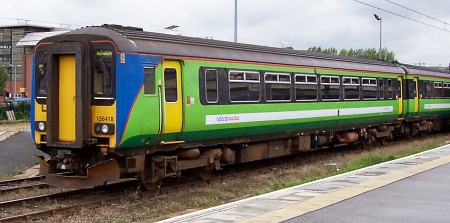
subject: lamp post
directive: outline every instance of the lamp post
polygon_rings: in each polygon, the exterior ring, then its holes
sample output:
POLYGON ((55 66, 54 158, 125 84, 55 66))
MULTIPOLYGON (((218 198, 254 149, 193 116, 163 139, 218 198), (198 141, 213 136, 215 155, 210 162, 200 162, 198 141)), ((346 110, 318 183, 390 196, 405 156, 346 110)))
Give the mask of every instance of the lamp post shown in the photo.
POLYGON ((235 0, 235 11, 234 26, 234 41, 236 44, 237 40, 237 0, 235 0))
POLYGON ((380 20, 380 47, 379 51, 380 55, 380 60, 382 60, 382 18, 380 17, 376 14, 374 14, 374 16, 379 22, 380 20))

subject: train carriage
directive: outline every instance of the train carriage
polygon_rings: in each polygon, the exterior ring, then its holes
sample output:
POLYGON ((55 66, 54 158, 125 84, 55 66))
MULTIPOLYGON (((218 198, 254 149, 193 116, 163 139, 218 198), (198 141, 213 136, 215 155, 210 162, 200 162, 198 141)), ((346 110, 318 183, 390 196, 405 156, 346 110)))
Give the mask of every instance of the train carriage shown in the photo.
POLYGON ((283 156, 320 147, 359 142, 368 143, 406 133, 410 135, 439 128, 448 119, 450 99, 445 96, 450 85, 448 72, 427 70, 393 63, 319 54, 301 51, 145 32, 138 28, 109 25, 88 27, 44 39, 35 47, 33 78, 32 132, 37 148, 48 154, 50 159, 41 159, 41 172, 50 184, 66 187, 91 187, 126 177, 137 177, 144 186, 150 187, 167 177, 179 176, 184 170, 192 170, 201 178, 208 178, 213 170, 225 165, 283 156), (442 96, 437 94, 440 85, 442 96))

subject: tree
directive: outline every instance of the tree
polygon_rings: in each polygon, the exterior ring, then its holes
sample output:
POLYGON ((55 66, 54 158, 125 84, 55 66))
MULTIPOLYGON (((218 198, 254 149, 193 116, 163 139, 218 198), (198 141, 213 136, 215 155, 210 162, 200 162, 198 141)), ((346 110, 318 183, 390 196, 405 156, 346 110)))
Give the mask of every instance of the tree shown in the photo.
MULTIPOLYGON (((331 54, 335 55, 346 56, 377 60, 380 59, 380 51, 374 48, 362 49, 352 49, 352 48, 348 50, 342 48, 339 52, 333 47, 327 49, 323 49, 320 47, 313 46, 315 47, 309 47, 308 51, 314 52, 331 54)), ((395 53, 388 51, 386 47, 381 50, 382 60, 387 61, 398 61, 395 57, 395 53)))
POLYGON ((5 90, 6 84, 9 79, 9 77, 7 73, 3 67, 0 67, 0 92, 3 92, 5 90))

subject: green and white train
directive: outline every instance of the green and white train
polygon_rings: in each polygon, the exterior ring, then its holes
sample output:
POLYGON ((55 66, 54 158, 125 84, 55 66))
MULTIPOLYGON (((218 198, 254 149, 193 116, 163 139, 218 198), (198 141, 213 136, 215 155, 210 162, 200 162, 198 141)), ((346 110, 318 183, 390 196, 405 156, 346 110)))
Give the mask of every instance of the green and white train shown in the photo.
POLYGON ((32 131, 37 148, 49 155, 51 159, 41 160, 41 172, 50 184, 66 187, 91 187, 127 177, 137 177, 144 186, 150 187, 167 177, 175 177, 190 169, 202 178, 208 178, 213 170, 227 165, 290 155, 299 152, 337 144, 360 143, 369 144, 376 140, 383 140, 400 135, 412 136, 423 131, 439 130, 447 122, 450 112, 450 72, 387 62, 319 54, 309 52, 147 32, 137 28, 113 25, 84 28, 41 40, 35 49, 33 66, 32 131))

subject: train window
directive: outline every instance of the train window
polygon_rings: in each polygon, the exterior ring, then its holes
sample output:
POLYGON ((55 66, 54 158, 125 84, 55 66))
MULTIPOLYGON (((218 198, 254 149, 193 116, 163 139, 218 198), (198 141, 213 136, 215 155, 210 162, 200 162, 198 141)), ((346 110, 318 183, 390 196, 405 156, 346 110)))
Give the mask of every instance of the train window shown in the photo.
POLYGON ((425 81, 423 81, 421 86, 420 87, 421 98, 431 98, 431 90, 430 86, 431 82, 425 81))
POLYGON ((291 93, 290 89, 291 79, 290 74, 265 73, 265 84, 266 100, 269 101, 290 101, 291 99, 291 93))
POLYGON ((405 99, 414 99, 416 95, 415 80, 405 80, 405 81, 407 85, 407 93, 406 91, 407 98, 405 99))
POLYGON ((177 77, 177 73, 176 69, 172 68, 166 68, 164 71, 164 79, 165 97, 165 101, 168 102, 177 102, 178 98, 178 94, 177 77))
POLYGON ((378 88, 379 96, 380 100, 384 100, 384 80, 380 78, 378 82, 378 88))
POLYGON ((434 82, 434 86, 432 94, 434 98, 442 98, 442 82, 434 82))
POLYGON ((356 77, 343 77, 342 82, 343 80, 343 99, 346 100, 359 100, 360 96, 360 90, 359 92, 360 84, 360 79, 356 77))
POLYGON ((98 59, 100 60, 95 60, 93 66, 94 70, 93 74, 94 84, 94 91, 95 95, 100 96, 110 95, 112 92, 112 87, 111 68, 112 64, 111 61, 106 61, 102 58, 98 59))
POLYGON ((206 101, 209 103, 217 103, 218 101, 218 82, 217 71, 215 70, 206 70, 205 73, 205 79, 206 101))
POLYGON ((444 92, 443 94, 444 98, 450 98, 450 83, 443 83, 443 88, 444 92))
POLYGON ((419 93, 418 91, 419 83, 418 85, 418 80, 416 77, 414 80, 414 91, 415 97, 417 97, 419 93))
POLYGON ((155 94, 155 68, 153 67, 144 67, 144 94, 153 95, 155 94))
POLYGON ((376 78, 362 78, 362 90, 363 100, 372 100, 377 99, 377 87, 378 87, 376 78))
POLYGON ((46 57, 47 52, 46 51, 42 51, 38 53, 37 58, 36 76, 36 80, 37 98, 41 98, 40 97, 44 98, 46 97, 48 82, 47 72, 46 65, 47 62, 46 57))
POLYGON ((231 102, 260 102, 260 75, 258 72, 238 71, 229 71, 229 94, 231 102))
POLYGON ((317 101, 318 90, 317 89, 317 77, 314 75, 295 74, 295 84, 296 100, 299 101, 317 101))
POLYGON ((393 86, 392 79, 388 79, 387 82, 387 93, 388 99, 393 99, 394 92, 393 90, 393 86))
POLYGON ((322 100, 339 100, 340 98, 340 82, 339 77, 327 76, 321 76, 321 88, 322 100))

